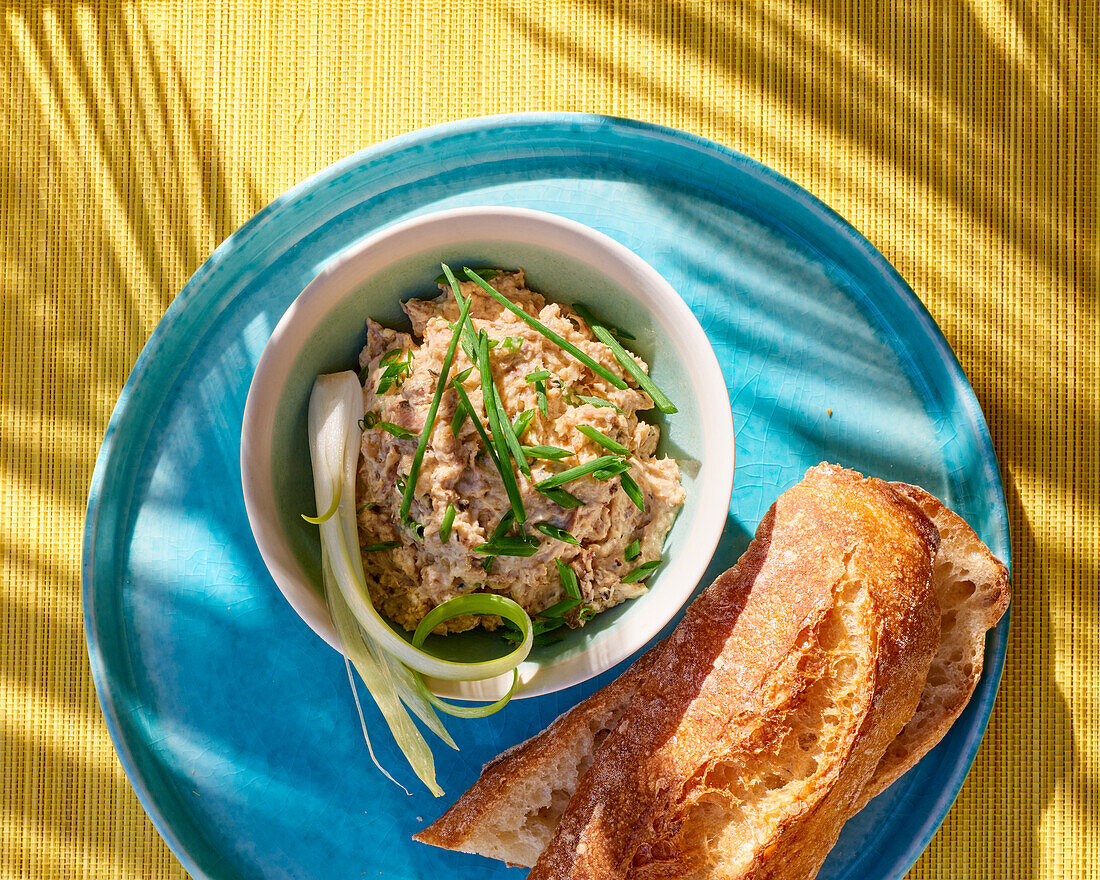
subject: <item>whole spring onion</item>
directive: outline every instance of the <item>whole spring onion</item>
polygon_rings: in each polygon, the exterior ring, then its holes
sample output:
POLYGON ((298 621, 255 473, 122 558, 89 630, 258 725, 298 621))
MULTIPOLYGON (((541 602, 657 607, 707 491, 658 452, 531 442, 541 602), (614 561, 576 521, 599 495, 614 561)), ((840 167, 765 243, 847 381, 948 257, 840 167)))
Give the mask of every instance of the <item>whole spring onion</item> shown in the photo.
MULTIPOLYGON (((333 566, 334 557, 350 555, 345 551, 347 542, 357 543, 357 528, 352 501, 354 479, 361 433, 355 416, 362 408, 362 394, 356 377, 354 384, 347 380, 355 374, 348 373, 335 377, 319 377, 309 404, 310 451, 314 472, 315 496, 321 505, 338 492, 340 497, 336 516, 326 520, 320 527, 328 539, 322 538, 322 570, 326 601, 344 652, 346 664, 353 664, 378 705, 391 731, 414 771, 437 797, 442 791, 435 781, 434 764, 430 749, 402 706, 402 701, 449 744, 453 742, 431 708, 419 695, 406 669, 407 688, 397 667, 406 668, 365 635, 349 607, 333 566)), ((365 739, 373 761, 388 778, 394 779, 379 763, 373 751, 352 678, 353 692, 365 739)), ((346 563, 365 588, 360 557, 357 551, 346 563)))
MULTIPOLYGON (((436 781, 431 753, 407 711, 411 711, 450 745, 454 745, 421 692, 413 672, 449 680, 481 680, 513 671, 528 655, 534 640, 529 618, 526 627, 517 622, 523 637, 516 649, 501 657, 473 663, 446 661, 427 653, 399 636, 377 612, 370 600, 359 551, 355 509, 354 488, 361 433, 358 423, 363 414, 362 390, 353 371, 318 377, 309 401, 309 441, 317 509, 328 510, 336 499, 336 513, 319 524, 326 600, 348 662, 354 665, 382 712, 396 741, 418 776, 435 795, 443 794, 436 781)), ((366 728, 363 724, 367 746, 371 748, 366 728)))
POLYGON ((597 374, 607 380, 615 387, 622 390, 628 387, 625 382, 576 346, 565 339, 502 295, 469 269, 464 267, 464 272, 486 292, 527 324, 534 328, 597 374))

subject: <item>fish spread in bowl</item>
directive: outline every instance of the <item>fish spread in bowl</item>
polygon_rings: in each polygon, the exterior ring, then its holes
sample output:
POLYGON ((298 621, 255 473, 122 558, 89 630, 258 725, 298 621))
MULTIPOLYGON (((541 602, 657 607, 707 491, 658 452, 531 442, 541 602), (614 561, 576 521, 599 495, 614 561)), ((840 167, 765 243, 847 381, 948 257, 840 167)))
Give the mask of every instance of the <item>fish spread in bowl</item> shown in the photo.
MULTIPOLYGON (((656 455, 660 429, 639 416, 655 406, 650 394, 634 385, 647 366, 608 334, 630 335, 600 323, 583 307, 550 302, 525 286, 523 271, 481 272, 488 282, 464 281, 459 288, 463 300, 472 298, 467 321, 404 516, 401 508, 420 434, 426 421, 461 310, 449 284, 433 299, 413 299, 403 304, 413 329, 408 334, 367 321, 367 342, 360 355, 365 413, 356 485, 358 529, 366 581, 374 606, 409 631, 433 608, 457 596, 484 591, 510 597, 537 619, 536 628, 544 635, 561 626, 581 626, 595 614, 645 592, 644 580, 660 563, 663 543, 685 498, 676 461, 656 455), (596 367, 584 363, 519 314, 520 310, 586 356, 596 367), (483 375, 475 346, 487 349, 491 374, 483 375)), ((499 617, 462 615, 439 625, 440 633, 499 626, 499 617)))

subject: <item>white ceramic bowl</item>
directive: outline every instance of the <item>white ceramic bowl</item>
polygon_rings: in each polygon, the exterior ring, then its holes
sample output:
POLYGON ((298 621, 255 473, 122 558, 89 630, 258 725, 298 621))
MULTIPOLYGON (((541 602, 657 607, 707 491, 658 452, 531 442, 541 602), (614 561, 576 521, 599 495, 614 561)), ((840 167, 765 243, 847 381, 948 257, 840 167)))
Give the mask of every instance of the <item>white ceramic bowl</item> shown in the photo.
MULTIPOLYGON (((408 326, 399 302, 414 296, 435 296, 440 264, 524 267, 531 288, 560 303, 583 302, 638 337, 630 346, 649 363, 652 377, 679 407, 677 415, 645 414, 662 428, 661 453, 679 459, 687 499, 665 544, 665 563, 648 579, 648 593, 602 614, 558 643, 535 650, 520 668, 522 698, 555 691, 581 682, 627 658, 658 633, 691 595, 715 550, 726 521, 733 480, 734 437, 728 393, 716 357, 702 329, 683 300, 658 273, 634 253, 606 235, 556 215, 518 208, 487 207, 446 210, 398 223, 340 252, 311 282, 282 317, 264 351, 251 384, 244 415, 241 452, 243 490, 250 524, 263 559, 288 602, 315 632, 336 648, 336 637, 320 589, 318 531, 299 517, 314 508, 306 430, 307 402, 315 375, 356 367, 368 316, 391 326, 408 326)), ((500 650, 499 639, 480 632, 429 638, 428 649, 448 656, 469 658, 500 650)), ((473 699, 498 698, 510 682, 510 676, 476 683, 437 682, 440 694, 473 699)))

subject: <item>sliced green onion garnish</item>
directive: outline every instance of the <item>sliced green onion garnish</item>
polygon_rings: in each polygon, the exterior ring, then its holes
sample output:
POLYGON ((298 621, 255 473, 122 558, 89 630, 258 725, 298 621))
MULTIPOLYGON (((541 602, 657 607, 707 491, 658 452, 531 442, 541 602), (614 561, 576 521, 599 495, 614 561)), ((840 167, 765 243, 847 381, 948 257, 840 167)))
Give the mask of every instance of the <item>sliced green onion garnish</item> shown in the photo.
POLYGON ((539 445, 535 446, 521 446, 521 450, 527 458, 548 460, 553 461, 560 461, 566 458, 575 456, 575 453, 558 447, 546 445, 539 445))
POLYGON ((439 534, 441 543, 446 544, 448 543, 456 513, 455 507, 449 502, 440 525, 439 534))
POLYGON ((536 488, 541 491, 547 489, 556 488, 576 479, 613 466, 623 461, 618 456, 602 456, 554 475, 536 483, 536 488))
POLYGON ((548 618, 557 618, 581 604, 583 600, 569 597, 562 600, 537 613, 539 617, 548 618))
POLYGON ((578 614, 578 619, 583 622, 587 622, 596 616, 596 611, 592 608, 588 606, 582 608, 578 614))
POLYGON ((582 506, 585 502, 564 489, 558 488, 541 489, 536 486, 537 491, 558 505, 566 509, 574 509, 582 506))
POLYGON ((666 414, 673 414, 679 411, 675 406, 639 365, 630 353, 625 350, 606 328, 598 325, 591 328, 599 340, 608 345, 616 359, 627 371, 644 391, 650 396, 661 411, 666 414))
POLYGON ((474 548, 474 552, 488 556, 506 556, 527 558, 534 555, 539 549, 539 543, 530 538, 506 536, 500 538, 495 541, 478 545, 474 548))
POLYGON ((543 522, 534 524, 535 529, 551 538, 573 545, 579 545, 579 541, 567 531, 551 524, 543 522))
MULTIPOLYGON (((503 274, 504 270, 496 268, 486 267, 478 267, 480 268, 468 269, 466 271, 471 271, 488 280, 491 280, 499 275, 503 274)), ((442 285, 452 280, 446 272, 437 277, 434 283, 438 285, 442 285)))
POLYGON ((626 561, 631 561, 640 555, 640 540, 633 540, 625 549, 624 554, 626 561))
MULTIPOLYGON (((477 362, 477 340, 472 320, 464 326, 461 338, 461 344, 464 352, 472 364, 477 362)), ((444 271, 444 276, 450 284, 456 302, 461 309, 464 304, 459 283, 446 263, 440 265, 444 271)))
POLYGON ((551 617, 538 619, 533 623, 532 631, 536 637, 556 629, 564 625, 565 621, 558 617, 551 617))
MULTIPOLYGON (((527 478, 531 480, 531 473, 529 465, 524 455, 516 432, 512 423, 508 418, 497 388, 494 383, 492 387, 493 396, 501 427, 508 449, 518 468, 527 478)), ((522 414, 517 419, 522 418, 522 414)))
POLYGON ((486 283, 467 268, 463 268, 469 278, 477 283, 486 292, 530 326, 537 330, 594 372, 608 381, 616 388, 624 389, 628 387, 625 382, 605 367, 600 364, 576 346, 565 339, 509 300, 486 283))
POLYGON ((624 412, 615 404, 603 398, 592 396, 580 395, 576 395, 576 398, 597 408, 603 408, 610 407, 620 414, 624 412))
POLYGON ((386 421, 379 421, 373 426, 383 430, 401 439, 416 437, 417 435, 415 431, 397 425, 386 421))
POLYGON ((626 472, 620 475, 620 483, 625 493, 638 509, 644 512, 644 495, 636 482, 626 472))
POLYGON ((617 336, 624 339, 634 340, 636 338, 631 334, 598 318, 583 303, 575 302, 572 307, 575 312, 593 329, 597 326, 605 327, 617 336))
POLYGON ((597 479, 603 481, 609 480, 615 476, 625 473, 631 466, 629 461, 620 458, 612 464, 601 468, 593 472, 593 476, 597 479))
POLYGON ((358 424, 361 431, 363 431, 375 427, 379 421, 379 414, 372 412, 367 412, 363 418, 359 420, 358 424))
POLYGON ((647 577, 661 564, 662 560, 659 559, 644 563, 622 577, 621 582, 626 583, 637 582, 643 580, 647 577))
POLYGON ((595 428, 587 425, 579 425, 575 428, 584 435, 601 446, 615 453, 622 455, 630 455, 630 449, 624 445, 614 440, 607 435, 595 428))
POLYGON ((559 558, 554 560, 562 585, 563 589, 567 596, 578 600, 582 598, 577 577, 572 568, 559 560, 559 558))
MULTIPOLYGON (((473 594, 453 598, 431 610, 421 621, 413 635, 412 642, 415 647, 420 648, 430 633, 440 624, 460 616, 471 614, 502 616, 520 630, 520 641, 525 641, 532 633, 532 624, 530 618, 522 608, 511 599, 493 594, 473 594)), ((518 681, 518 669, 513 668, 513 682, 507 693, 494 703, 477 706, 450 703, 441 699, 431 692, 418 672, 415 676, 420 692, 424 699, 441 711, 456 717, 467 718, 481 718, 492 714, 504 707, 514 694, 518 681)))
POLYGON ((517 439, 521 439, 529 427, 535 416, 536 410, 526 410, 520 413, 512 423, 512 429, 517 439))
POLYGON ((472 299, 462 307, 458 321, 458 328, 453 332, 443 362, 435 390, 413 458, 406 487, 403 494, 400 510, 401 521, 407 520, 428 441, 433 428, 442 396, 458 345, 462 328, 466 323, 472 299))
POLYGON ((385 365, 376 390, 376 394, 381 395, 390 389, 395 383, 400 384, 400 382, 410 369, 413 357, 411 351, 407 353, 407 357, 403 360, 397 360, 405 352, 399 348, 388 352, 380 360, 380 366, 385 365))
POLYGON ((520 350, 524 341, 522 337, 508 335, 499 341, 491 340, 491 347, 500 346, 501 353, 508 355, 514 354, 520 350))
POLYGON ((361 546, 362 551, 367 552, 374 552, 397 548, 401 546, 401 541, 387 541, 385 542, 372 543, 361 546))
POLYGON ((527 374, 525 377, 525 381, 529 383, 548 379, 551 375, 549 371, 545 370, 540 370, 527 374))
POLYGON ((474 413, 473 405, 464 389, 461 385, 454 385, 454 389, 458 394, 463 408, 472 416, 471 421, 479 435, 489 456, 500 473, 503 481, 504 476, 501 464, 497 457, 492 440, 488 436, 479 418, 474 413))
POLYGON ((507 510, 503 515, 494 530, 491 534, 489 540, 490 544, 494 543, 505 536, 511 528, 515 521, 513 511, 507 510))
POLYGON ((537 407, 544 417, 549 419, 548 408, 548 399, 544 380, 537 380, 535 384, 537 407))
MULTIPOLYGON (((478 339, 478 364, 481 376, 483 401, 490 426, 492 438, 495 445, 499 471, 503 480, 505 489, 517 522, 521 524, 527 519, 510 458, 509 447, 501 421, 501 414, 497 407, 498 398, 492 377, 488 349, 488 338, 483 330, 478 339)), ((522 454, 518 449, 517 441, 517 455, 523 460, 522 454)), ((510 430, 511 425, 505 416, 504 420, 510 430)), ((528 466, 524 458, 524 467, 528 466)))
POLYGON ((453 436, 458 437, 462 427, 470 413, 460 399, 456 406, 455 413, 452 419, 451 425, 451 429, 453 436))

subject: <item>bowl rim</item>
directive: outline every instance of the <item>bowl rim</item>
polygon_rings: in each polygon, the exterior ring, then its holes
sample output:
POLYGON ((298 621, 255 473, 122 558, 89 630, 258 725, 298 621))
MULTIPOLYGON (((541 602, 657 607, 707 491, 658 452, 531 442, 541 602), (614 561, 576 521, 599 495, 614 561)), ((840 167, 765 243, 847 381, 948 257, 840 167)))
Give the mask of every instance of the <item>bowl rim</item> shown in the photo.
MULTIPOLYGON (((308 626, 337 652, 342 652, 323 598, 308 585, 277 517, 271 476, 274 415, 294 362, 327 314, 371 277, 406 256, 429 248, 420 245, 405 255, 395 244, 433 224, 458 225, 452 245, 492 239, 530 244, 533 239, 516 231, 541 224, 547 231, 606 254, 628 273, 633 284, 617 280, 618 285, 651 314, 657 305, 673 321, 691 357, 683 358, 693 390, 708 404, 700 410, 705 458, 716 479, 697 489, 707 493, 693 529, 693 553, 675 560, 661 574, 666 575, 662 613, 634 621, 632 627, 613 626, 592 644, 570 656, 545 665, 530 660, 521 665, 516 698, 535 697, 577 685, 611 668, 646 645, 684 607, 706 570, 724 530, 733 486, 735 456, 733 416, 728 392, 714 349, 684 299, 651 264, 610 236, 577 221, 545 211, 510 206, 474 206, 433 211, 393 223, 344 248, 327 261, 282 314, 265 346, 251 380, 243 414, 240 455, 242 489, 250 529, 267 569, 285 599, 308 626), (375 252, 385 252, 388 245, 398 252, 349 284, 344 277, 375 252), (495 236, 469 222, 474 220, 501 225, 495 236), (682 585, 676 591, 669 584, 673 571, 682 585), (597 663, 588 659, 596 651, 597 663)), ((440 696, 464 699, 497 699, 511 683, 511 675, 479 682, 432 682, 440 696)), ((576 257, 572 252, 540 240, 539 247, 576 257)))

